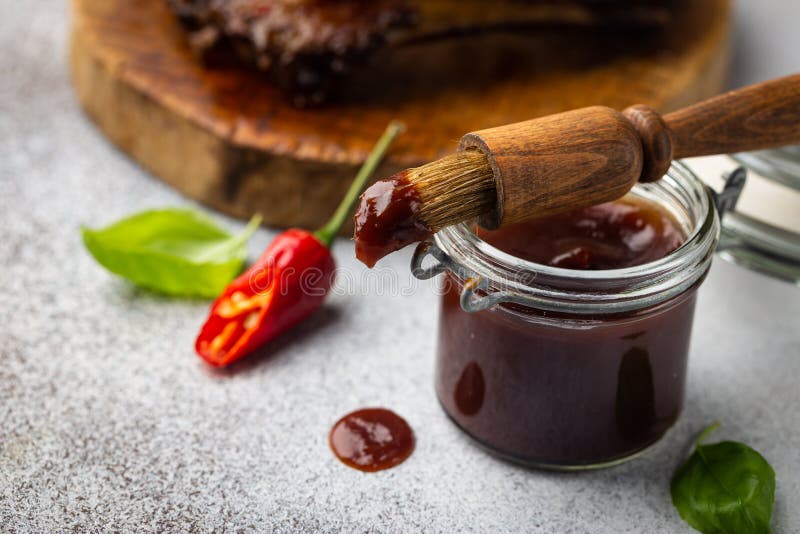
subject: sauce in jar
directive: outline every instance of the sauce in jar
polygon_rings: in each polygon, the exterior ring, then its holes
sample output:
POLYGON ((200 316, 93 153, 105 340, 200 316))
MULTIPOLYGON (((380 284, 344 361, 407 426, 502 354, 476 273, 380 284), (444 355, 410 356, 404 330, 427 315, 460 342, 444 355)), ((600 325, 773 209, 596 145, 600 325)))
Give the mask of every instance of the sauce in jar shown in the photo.
POLYGON ((619 200, 569 212, 532 220, 493 231, 479 230, 478 235, 496 248, 525 260, 547 265, 571 269, 594 270, 622 268, 642 264, 659 259, 676 250, 684 241, 685 237, 674 219, 654 204, 642 199, 625 199, 619 200))
MULTIPOLYGON (((652 306, 622 313, 575 314, 536 309, 507 302, 482 311, 468 313, 461 309, 459 298, 464 282, 450 272, 441 310, 436 376, 436 391, 447 413, 465 431, 493 451, 516 461, 545 467, 576 468, 606 464, 625 458, 657 441, 676 420, 682 407, 689 341, 698 281, 676 296, 652 306)), ((477 231, 481 238, 498 249, 521 259, 568 269, 593 270, 618 269, 651 262, 675 252, 687 238, 681 228, 667 211, 643 199, 627 199, 535 220, 494 231, 477 231)), ((589 280, 584 290, 598 291, 589 280)))

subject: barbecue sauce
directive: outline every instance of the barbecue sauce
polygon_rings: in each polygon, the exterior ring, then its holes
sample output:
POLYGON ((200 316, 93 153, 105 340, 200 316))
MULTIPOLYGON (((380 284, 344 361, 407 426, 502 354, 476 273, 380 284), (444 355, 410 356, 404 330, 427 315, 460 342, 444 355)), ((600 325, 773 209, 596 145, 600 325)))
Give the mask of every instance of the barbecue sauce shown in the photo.
MULTIPOLYGON (((621 314, 575 315, 538 310, 513 303, 467 314, 460 306, 461 281, 449 274, 441 311, 436 372, 436 391, 445 410, 459 426, 485 446, 506 457, 529 464, 558 467, 597 465, 627 457, 659 439, 677 418, 682 407, 689 341, 695 302, 696 285, 674 298, 643 310, 621 314)), ((686 239, 677 222, 665 211, 648 201, 627 199, 526 222, 494 231, 477 230, 480 237, 495 247, 524 260, 570 269, 590 270, 623 268, 657 260, 675 251, 686 239)), ((603 291, 594 281, 586 280, 586 291, 603 291)))
POLYGON ((503 251, 525 260, 547 265, 571 269, 592 270, 615 269, 639 265, 660 259, 677 249, 684 241, 684 234, 672 217, 653 203, 640 199, 624 199, 533 220, 491 231, 478 229, 478 236, 503 251))
POLYGON ((354 238, 357 258, 369 267, 373 267, 377 261, 386 255, 402 248, 409 244, 423 240, 432 234, 431 230, 419 222, 417 215, 421 202, 417 188, 408 181, 406 171, 402 171, 387 179, 376 182, 363 193, 360 206, 355 216, 355 231, 354 238))
POLYGON ((413 431, 405 420, 390 410, 379 408, 367 408, 350 413, 335 423, 329 434, 329 444, 333 452, 342 462, 351 467, 363 471, 372 472, 391 468, 403 462, 413 451, 415 443, 413 431))

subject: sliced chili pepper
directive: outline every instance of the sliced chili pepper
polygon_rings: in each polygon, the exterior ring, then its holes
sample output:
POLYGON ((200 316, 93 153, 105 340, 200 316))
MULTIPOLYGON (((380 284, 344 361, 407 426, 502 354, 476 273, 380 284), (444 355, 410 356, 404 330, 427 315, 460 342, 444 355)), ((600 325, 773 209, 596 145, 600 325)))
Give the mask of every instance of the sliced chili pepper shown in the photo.
POLYGON ((228 285, 224 291, 211 306, 210 315, 202 327, 195 344, 195 350, 205 361, 214 366, 225 366, 245 356, 275 338, 307 317, 322 305, 334 281, 335 261, 328 248, 352 210, 356 200, 391 143, 402 130, 402 125, 392 121, 363 165, 331 220, 319 230, 313 233, 300 229, 290 229, 278 235, 253 265, 228 285))
POLYGON ((308 316, 322 304, 333 282, 335 263, 329 249, 314 234, 298 229, 290 229, 280 234, 267 248, 257 262, 230 284, 212 306, 210 316, 202 328, 196 342, 196 351, 209 363, 216 366, 224 366, 244 356, 287 330, 308 316))

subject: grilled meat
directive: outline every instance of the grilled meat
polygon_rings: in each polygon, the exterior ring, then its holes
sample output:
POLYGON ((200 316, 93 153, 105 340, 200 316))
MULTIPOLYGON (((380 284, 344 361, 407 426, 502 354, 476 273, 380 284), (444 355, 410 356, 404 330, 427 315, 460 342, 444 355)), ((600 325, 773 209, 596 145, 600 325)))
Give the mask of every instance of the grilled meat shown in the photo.
POLYGON ((372 52, 384 46, 394 46, 486 31, 517 30, 544 25, 596 26, 608 25, 659 26, 668 20, 669 12, 665 7, 671 0, 532 0, 167 0, 169 5, 188 30, 191 44, 206 59, 222 47, 233 50, 239 58, 270 74, 273 80, 292 95, 295 104, 302 106, 322 102, 333 83, 345 73, 351 65, 362 63, 372 52))
POLYGON ((392 29, 400 27, 412 27, 416 20, 415 11, 403 0, 166 0, 188 30, 191 44, 203 57, 210 57, 222 47, 232 48, 239 57, 261 70, 269 72, 273 79, 292 95, 296 104, 303 105, 318 103, 324 99, 328 86, 345 72, 351 63, 357 62, 372 50, 384 43, 387 33, 392 29))

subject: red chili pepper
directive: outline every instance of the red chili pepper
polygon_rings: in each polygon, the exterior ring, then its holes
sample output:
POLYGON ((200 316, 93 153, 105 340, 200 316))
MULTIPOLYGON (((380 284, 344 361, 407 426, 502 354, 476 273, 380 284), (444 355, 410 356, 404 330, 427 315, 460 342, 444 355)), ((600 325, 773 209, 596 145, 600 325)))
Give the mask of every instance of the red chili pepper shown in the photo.
POLYGON ((253 265, 231 283, 211 306, 210 315, 201 329, 195 344, 196 352, 208 363, 215 366, 225 366, 245 356, 275 338, 307 317, 322 305, 334 281, 335 261, 328 248, 350 213, 360 193, 393 140, 402 130, 402 125, 393 122, 388 127, 365 162, 331 220, 314 234, 300 229, 290 229, 278 235, 253 265))

